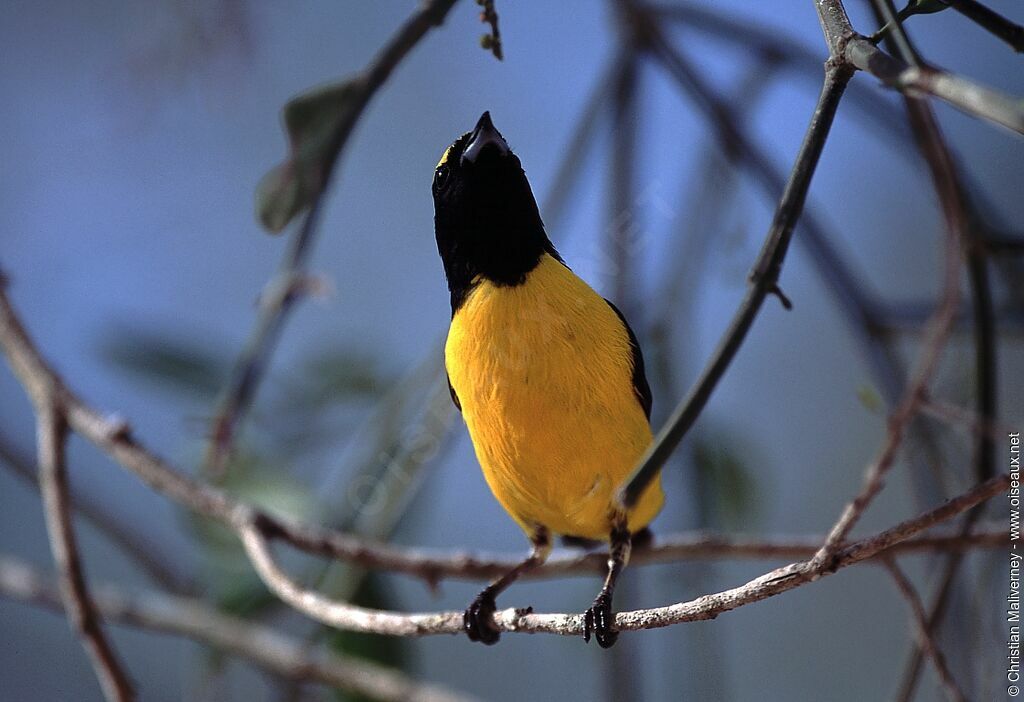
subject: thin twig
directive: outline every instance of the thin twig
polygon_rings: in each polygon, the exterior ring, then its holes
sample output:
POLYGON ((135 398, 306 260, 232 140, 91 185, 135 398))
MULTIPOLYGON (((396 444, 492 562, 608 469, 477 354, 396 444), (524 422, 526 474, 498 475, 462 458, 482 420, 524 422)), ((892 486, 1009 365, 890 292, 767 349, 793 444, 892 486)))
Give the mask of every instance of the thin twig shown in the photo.
POLYGON ((854 526, 883 487, 885 477, 895 461, 904 435, 911 420, 917 412, 922 398, 933 375, 952 324, 958 298, 957 285, 958 258, 956 245, 947 247, 947 258, 952 258, 952 264, 947 266, 945 292, 931 324, 930 339, 925 345, 917 372, 904 394, 904 398, 890 420, 886 440, 877 458, 871 463, 866 472, 863 486, 857 495, 847 504, 815 558, 818 563, 824 565, 834 556, 854 526))
MULTIPOLYGON (((980 219, 972 210, 952 154, 945 140, 933 111, 926 101, 914 95, 904 94, 904 100, 915 141, 931 172, 934 185, 950 232, 956 236, 966 258, 974 321, 976 395, 976 410, 982 425, 990 425, 995 421, 996 403, 996 352, 992 295, 980 219)), ((873 0, 872 4, 879 23, 891 23, 890 42, 905 62, 918 69, 925 65, 896 15, 891 0, 873 0)), ((962 557, 952 554, 946 563, 936 598, 928 617, 923 622, 925 637, 931 638, 943 618, 962 557)), ((974 438, 973 466, 976 480, 982 480, 994 473, 995 440, 985 432, 977 432, 974 438)), ((924 646, 917 643, 906 667, 901 694, 910 699, 917 683, 924 646)), ((981 514, 981 507, 968 513, 960 532, 968 535, 981 514)), ((955 284, 947 278, 947 285, 955 284)))
POLYGON ((923 605, 914 586, 892 558, 887 558, 882 560, 897 588, 910 606, 918 644, 928 657, 932 660, 940 680, 945 688, 950 699, 956 702, 965 702, 966 697, 949 670, 945 657, 931 633, 923 605))
POLYGON ((1006 434, 1017 430, 1011 424, 993 421, 987 422, 981 419, 975 412, 949 402, 934 399, 930 397, 921 402, 920 411, 952 426, 959 426, 974 434, 984 434, 989 438, 993 440, 1005 438, 1006 434))
POLYGON ((44 513, 54 561, 59 577, 61 595, 69 624, 80 637, 107 700, 121 702, 135 699, 132 686, 113 648, 105 636, 85 581, 72 524, 65 455, 67 432, 64 416, 51 394, 38 400, 36 411, 40 492, 43 499, 44 513))
MULTIPOLYGON (((881 305, 843 260, 813 209, 807 207, 799 220, 797 240, 807 247, 811 260, 823 283, 832 293, 859 344, 888 404, 893 407, 899 403, 904 374, 896 355, 886 342, 884 331, 892 325, 890 307, 881 305)), ((733 102, 720 95, 691 63, 666 43, 662 50, 672 58, 669 65, 678 83, 706 117, 727 157, 750 171, 766 196, 777 202, 785 188, 785 176, 737 119, 733 102)), ((709 10, 686 6, 685 17, 697 22, 701 28, 715 29, 730 37, 745 37, 751 32, 761 32, 755 27, 737 26, 736 21, 715 14, 705 17, 709 10)), ((912 437, 924 450, 914 475, 920 485, 927 467, 938 465, 924 424, 916 423, 912 437)), ((898 144, 903 144, 900 134, 892 128, 896 115, 891 115, 887 121, 888 132, 882 132, 898 144)), ((760 36, 760 43, 768 41, 768 36, 760 36)))
MULTIPOLYGON (((412 680, 397 670, 384 667, 362 658, 354 659, 331 652, 311 650, 304 644, 270 628, 227 615, 194 598, 168 596, 152 591, 133 595, 111 586, 95 587, 95 603, 105 621, 150 631, 184 637, 247 660, 268 671, 290 680, 318 682, 348 692, 380 700, 418 700, 422 702, 452 702, 469 699, 456 692, 412 680)), ((59 611, 64 608, 49 578, 25 563, 6 557, 0 557, 0 597, 59 611)))
MULTIPOLYGON (((813 80, 816 87, 820 84, 822 58, 820 54, 804 45, 800 37, 787 35, 772 27, 752 22, 748 16, 721 11, 717 6, 701 3, 684 2, 669 4, 653 3, 644 5, 657 16, 732 42, 737 48, 756 52, 755 59, 766 57, 771 61, 775 61, 806 79, 813 80)), ((858 110, 861 122, 873 129, 876 134, 890 141, 897 152, 906 152, 904 134, 893 138, 893 125, 898 123, 898 111, 872 87, 853 81, 847 88, 844 101, 858 110)))
MULTIPOLYGON (((862 489, 845 508, 833 527, 828 538, 814 560, 823 566, 831 558, 883 486, 885 477, 895 461, 903 437, 925 394, 956 316, 959 299, 959 278, 961 253, 967 238, 968 217, 963 207, 954 166, 948 152, 937 149, 927 149, 926 153, 935 187, 942 205, 946 228, 942 297, 929 324, 929 338, 924 342, 916 373, 904 393, 903 399, 890 420, 886 441, 879 455, 867 470, 862 489)), ((828 16, 832 34, 849 35, 848 20, 843 12, 841 20, 847 23, 844 29, 835 15, 823 15, 823 26, 828 16)), ((912 110, 911 115, 919 114, 912 110)))
MULTIPOLYGON (((626 507, 633 504, 668 459, 672 452, 695 422, 744 341, 767 296, 778 291, 778 280, 794 227, 802 211, 811 180, 845 87, 852 75, 852 69, 844 64, 833 64, 827 70, 821 94, 764 244, 751 272, 748 290, 718 346, 695 384, 678 405, 635 470, 621 490, 620 499, 626 507)), ((646 23, 647 35, 664 63, 671 70, 676 65, 673 53, 666 53, 664 40, 644 15, 635 14, 636 21, 646 23)))
MULTIPOLYGON (((144 535, 138 524, 129 525, 116 518, 102 502, 84 495, 72 493, 70 499, 72 508, 103 534, 146 573, 155 584, 178 594, 185 594, 193 590, 194 586, 187 578, 177 573, 168 563, 174 560, 157 541, 144 535)), ((8 438, 0 434, 0 464, 35 489, 39 490, 38 476, 33 467, 31 459, 18 450, 8 438)))
POLYGON ((1024 27, 1004 17, 976 0, 945 0, 946 3, 984 29, 1005 42, 1018 53, 1024 52, 1024 27))
POLYGON ((204 466, 211 475, 218 476, 222 474, 231 455, 238 427, 248 412, 290 309, 299 297, 306 276, 305 267, 317 232, 322 206, 342 150, 370 100, 400 62, 431 28, 440 25, 457 0, 428 0, 419 7, 361 73, 352 96, 354 107, 347 115, 347 120, 338 129, 325 163, 322 187, 292 241, 275 277, 268 285, 260 305, 259 317, 250 337, 236 362, 230 379, 211 424, 210 441, 204 466))
POLYGON ((503 48, 500 31, 498 14, 494 6, 494 0, 477 0, 477 2, 482 8, 480 15, 480 20, 490 26, 490 32, 481 37, 481 47, 491 51, 494 57, 500 61, 503 60, 503 48))

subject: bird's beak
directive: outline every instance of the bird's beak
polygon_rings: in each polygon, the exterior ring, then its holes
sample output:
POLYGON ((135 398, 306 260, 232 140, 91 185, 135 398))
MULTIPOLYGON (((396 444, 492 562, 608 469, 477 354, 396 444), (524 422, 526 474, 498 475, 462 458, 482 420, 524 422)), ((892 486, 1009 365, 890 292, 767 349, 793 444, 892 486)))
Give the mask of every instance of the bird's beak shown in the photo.
POLYGON ((470 137, 469 141, 463 152, 462 157, 463 162, 475 163, 483 151, 496 149, 500 155, 507 155, 510 151, 507 144, 501 135, 494 127, 489 112, 484 112, 480 118, 470 137))

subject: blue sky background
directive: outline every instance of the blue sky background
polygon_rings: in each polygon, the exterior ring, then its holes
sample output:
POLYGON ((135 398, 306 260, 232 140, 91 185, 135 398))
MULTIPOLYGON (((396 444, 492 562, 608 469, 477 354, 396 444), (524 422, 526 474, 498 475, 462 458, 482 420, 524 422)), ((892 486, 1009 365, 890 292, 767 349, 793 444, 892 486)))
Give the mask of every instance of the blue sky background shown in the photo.
MULTIPOLYGON (((286 151, 278 114, 285 101, 303 89, 359 70, 411 11, 412 2, 254 2, 244 6, 245 30, 203 44, 190 17, 213 17, 201 2, 8 2, 0 28, 0 263, 11 279, 10 295, 47 356, 89 402, 130 418, 138 437, 185 468, 197 464, 208 405, 163 391, 117 368, 102 352, 126 331, 165 333, 234 356, 253 325, 255 298, 274 270, 287 241, 264 234, 253 217, 254 184, 286 151)), ((334 286, 328 300, 302 302, 291 318, 265 386, 267 396, 292 381, 294 368, 312 354, 343 347, 369 355, 386 377, 401 377, 439 346, 450 313, 432 230, 431 175, 441 151, 486 109, 520 156, 540 200, 548 190, 578 115, 616 48, 616 30, 605 2, 498 3, 507 59, 501 64, 479 48, 476 6, 465 1, 417 47, 371 103, 348 146, 330 198, 311 266, 334 286)), ((796 309, 787 313, 770 300, 700 423, 741 458, 751 482, 752 508, 728 525, 742 533, 820 533, 828 527, 857 486, 884 433, 884 417, 865 408, 857 392, 873 382, 852 337, 797 241, 781 280, 796 309)), ((868 565, 707 622, 622 637, 617 662, 636 666, 631 688, 652 698, 803 699, 879 699, 893 693, 907 645, 907 611, 881 570, 868 565)), ((823 156, 809 202, 870 288, 889 299, 919 302, 935 292, 941 224, 928 178, 917 156, 901 157, 845 103, 823 156)), ((668 208, 639 205, 641 274, 634 284, 641 317, 653 310, 681 263, 674 254, 690 220, 686 209, 712 141, 703 119, 655 66, 643 68, 636 185, 668 208)), ((413 641, 414 673, 492 699, 597 696, 608 687, 609 654, 575 640, 509 635, 495 648, 471 646, 460 637, 413 641)), ((400 543, 515 551, 527 544, 487 491, 463 430, 437 463, 394 537, 400 543)), ((744 178, 738 198, 718 225, 691 314, 674 331, 677 377, 687 386, 734 310, 774 207, 744 178)), ((85 656, 57 616, 0 601, 0 678, 10 699, 99 699, 85 656)), ((174 508, 76 438, 70 448, 75 489, 110 500, 111 509, 166 545, 184 569, 197 566, 194 549, 174 508)), ((1008 222, 1024 222, 1024 140, 939 105, 936 111, 966 170, 1008 222)), ((1024 94, 1024 71, 1012 51, 951 12, 910 20, 923 54, 936 63, 1017 95, 1024 94)), ((607 230, 608 139, 605 125, 566 214, 549 235, 577 272, 606 294, 612 284, 601 244, 607 230)), ((191 699, 199 676, 196 646, 116 628, 113 637, 148 700, 191 699)), ((746 581, 771 565, 747 561, 632 569, 622 602, 638 607, 679 601, 746 581)), ((817 95, 817 83, 787 72, 769 88, 749 124, 777 165, 788 172, 817 95)), ((0 471, 0 551, 50 568, 45 532, 35 494, 0 471)), ((368 401, 351 408, 330 446, 278 469, 315 485, 324 471, 343 479, 368 401)), ((778 30, 781 42, 797 41, 826 56, 812 2, 729 5, 778 30)), ((548 611, 581 611, 596 592, 597 578, 516 585, 501 601, 548 611)), ((726 92, 744 76, 744 52, 691 30, 673 36, 726 92)), ((0 427, 27 451, 32 449, 32 417, 22 391, 5 365, 0 370, 0 427)), ((446 582, 437 594, 398 576, 390 581, 403 609, 464 608, 478 585, 446 582)), ((128 562, 83 524, 84 557, 93 580, 145 586, 128 562)), ((902 464, 860 528, 865 533, 910 515, 915 506, 902 464)), ((655 529, 662 532, 695 524, 696 507, 681 469, 666 475, 667 506, 655 529)), ((970 403, 970 345, 954 343, 935 387, 949 400, 970 403)), ((1020 423, 1019 381, 1024 365, 1018 333, 1001 347, 1004 418, 1020 423)), ((979 604, 976 644, 998 674, 1002 655, 994 599, 979 604)), ((231 698, 274 699, 264 679, 239 664, 226 682, 231 698)), ((849 2, 856 27, 873 28, 861 2, 849 2)), ((988 5, 1024 22, 1015 2, 991 0, 988 5)), ((868 75, 854 79, 898 106, 868 75)), ((676 402, 656 390, 655 406, 663 413, 676 402)), ((929 568, 924 559, 911 562, 915 576, 929 568)))

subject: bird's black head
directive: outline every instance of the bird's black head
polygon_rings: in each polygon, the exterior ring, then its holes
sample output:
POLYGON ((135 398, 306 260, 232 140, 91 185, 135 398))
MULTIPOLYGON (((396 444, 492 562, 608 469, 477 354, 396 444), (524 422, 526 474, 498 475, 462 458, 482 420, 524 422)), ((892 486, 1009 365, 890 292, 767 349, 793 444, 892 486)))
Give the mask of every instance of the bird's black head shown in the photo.
POLYGON ((494 126, 488 112, 484 112, 473 131, 463 135, 445 151, 435 170, 432 190, 435 208, 435 233, 452 297, 453 314, 479 277, 508 287, 521 284, 546 251, 558 257, 546 235, 536 202, 520 161, 494 126))

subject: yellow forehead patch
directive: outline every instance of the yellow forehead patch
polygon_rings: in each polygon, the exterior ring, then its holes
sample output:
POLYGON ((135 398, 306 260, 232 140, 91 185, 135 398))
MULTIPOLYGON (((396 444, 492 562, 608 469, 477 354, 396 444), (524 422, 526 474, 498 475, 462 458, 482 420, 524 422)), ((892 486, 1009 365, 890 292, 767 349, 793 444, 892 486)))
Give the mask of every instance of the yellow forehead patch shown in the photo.
POLYGON ((451 151, 453 147, 449 146, 444 152, 435 169, 439 168, 446 163, 449 157, 451 151))

